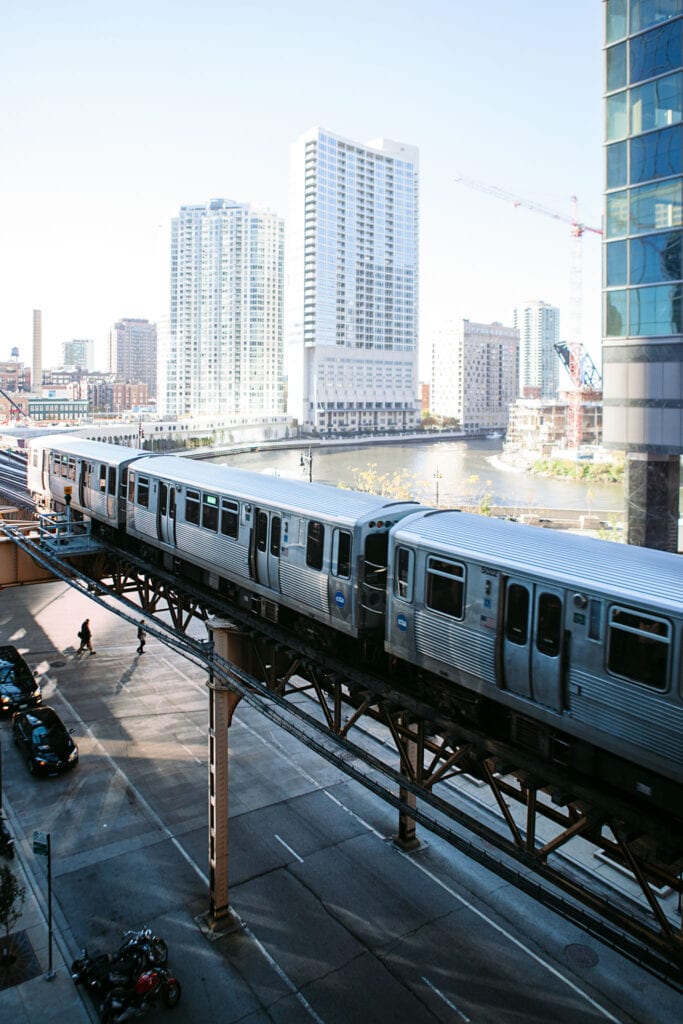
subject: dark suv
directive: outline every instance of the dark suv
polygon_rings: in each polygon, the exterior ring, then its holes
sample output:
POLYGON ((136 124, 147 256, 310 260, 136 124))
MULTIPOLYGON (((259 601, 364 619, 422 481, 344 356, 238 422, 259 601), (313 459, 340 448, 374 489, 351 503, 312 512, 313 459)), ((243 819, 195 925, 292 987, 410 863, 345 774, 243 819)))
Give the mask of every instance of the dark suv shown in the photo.
POLYGON ((40 687, 25 660, 13 646, 3 645, 0 649, 0 714, 7 715, 16 711, 39 706, 42 702, 42 696, 40 687))

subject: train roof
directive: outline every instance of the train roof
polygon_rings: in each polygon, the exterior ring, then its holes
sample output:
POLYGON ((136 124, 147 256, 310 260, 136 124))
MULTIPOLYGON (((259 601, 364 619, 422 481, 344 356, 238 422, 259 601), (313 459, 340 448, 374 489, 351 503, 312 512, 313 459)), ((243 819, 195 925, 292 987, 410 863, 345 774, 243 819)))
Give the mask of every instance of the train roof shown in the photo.
POLYGON ((99 441, 95 441, 68 434, 53 435, 39 438, 31 441, 29 448, 36 447, 70 455, 82 457, 105 462, 109 465, 118 465, 149 454, 143 450, 99 441))
POLYGON ((527 574, 539 570, 547 581, 578 590, 607 591, 632 601, 644 599, 662 608, 683 607, 683 558, 676 554, 496 519, 470 513, 445 511, 421 511, 403 519, 393 532, 397 543, 421 543, 442 554, 450 553, 472 558, 511 573, 527 574))
POLYGON ((255 502, 263 501, 284 511, 299 513, 303 512, 334 520, 354 521, 359 518, 386 517, 397 511, 411 511, 420 506, 416 502, 400 501, 388 497, 334 487, 330 485, 299 481, 212 463, 201 463, 176 456, 160 455, 139 459, 133 468, 138 472, 158 476, 188 486, 219 493, 227 496, 255 502))

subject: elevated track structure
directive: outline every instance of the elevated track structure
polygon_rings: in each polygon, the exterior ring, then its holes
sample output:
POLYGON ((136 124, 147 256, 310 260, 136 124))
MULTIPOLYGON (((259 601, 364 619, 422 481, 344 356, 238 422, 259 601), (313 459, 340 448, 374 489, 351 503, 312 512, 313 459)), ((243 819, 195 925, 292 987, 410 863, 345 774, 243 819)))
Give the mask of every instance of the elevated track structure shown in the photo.
POLYGON ((229 904, 227 759, 229 726, 236 706, 242 699, 398 811, 397 843, 406 850, 419 848, 418 825, 442 837, 464 854, 683 991, 683 938, 681 930, 683 843, 642 807, 593 788, 557 763, 509 747, 450 717, 447 685, 426 704, 399 683, 368 668, 347 666, 310 641, 227 602, 221 595, 183 581, 121 548, 91 536, 88 522, 73 523, 69 515, 51 514, 29 524, 3 523, 2 533, 43 570, 135 625, 141 608, 154 620, 148 632, 206 670, 209 694, 209 860, 211 885, 208 920, 217 930, 234 924, 229 904), (629 900, 594 873, 580 868, 571 853, 577 843, 585 843, 635 880, 642 897, 629 900), (484 814, 452 783, 472 779, 491 794, 497 815, 484 814), (194 618, 206 623, 210 639, 204 642, 189 639, 185 632, 194 618), (363 729, 380 724, 387 739, 381 757, 363 729))

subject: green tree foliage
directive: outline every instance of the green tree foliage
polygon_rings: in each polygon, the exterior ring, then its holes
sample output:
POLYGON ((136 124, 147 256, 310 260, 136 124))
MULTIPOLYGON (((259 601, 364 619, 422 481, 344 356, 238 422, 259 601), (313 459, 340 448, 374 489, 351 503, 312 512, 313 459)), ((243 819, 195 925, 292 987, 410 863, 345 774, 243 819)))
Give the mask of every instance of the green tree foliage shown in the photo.
POLYGON ((379 470, 377 463, 371 463, 362 468, 351 468, 352 480, 351 485, 340 484, 341 487, 370 493, 399 500, 414 500, 416 493, 420 491, 422 486, 416 478, 406 470, 400 470, 384 473, 379 470))
POLYGON ((19 885, 16 877, 7 865, 3 865, 0 869, 0 925, 5 929, 5 953, 7 952, 11 930, 22 914, 17 905, 25 902, 25 887, 19 885))

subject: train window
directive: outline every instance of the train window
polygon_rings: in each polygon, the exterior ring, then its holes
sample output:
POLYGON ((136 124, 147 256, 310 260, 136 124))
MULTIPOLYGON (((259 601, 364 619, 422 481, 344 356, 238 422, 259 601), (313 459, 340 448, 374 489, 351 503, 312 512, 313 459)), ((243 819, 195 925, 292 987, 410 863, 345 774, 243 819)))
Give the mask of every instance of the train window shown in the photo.
POLYGON ((589 630, 588 635, 590 640, 599 641, 602 639, 602 602, 597 600, 591 600, 589 606, 589 630))
POLYGON ((307 566, 317 570, 322 570, 323 561, 324 528, 322 523, 315 521, 309 521, 307 531, 306 560, 307 566))
POLYGON ((207 529, 217 533, 218 527, 218 500, 217 496, 209 494, 204 494, 202 506, 202 526, 207 529))
POLYGON ((108 481, 108 494, 114 496, 116 495, 116 468, 112 466, 109 468, 108 481))
POLYGON ((281 517, 276 515, 272 517, 271 526, 270 554, 279 558, 280 550, 281 528, 281 517))
POLYGON ((463 619, 464 599, 465 568, 462 564, 449 562, 435 557, 428 557, 427 570, 425 603, 428 607, 459 619, 463 619))
POLYGON ((609 613, 607 663, 609 671, 615 674, 659 690, 667 689, 667 670, 671 645, 671 628, 669 623, 632 610, 613 607, 609 613))
POLYGON ((265 552, 267 545, 268 521, 268 516, 266 512, 258 511, 256 519, 256 544, 258 551, 265 552))
POLYGON ((506 621, 506 638, 513 643, 523 645, 527 643, 529 610, 529 592, 527 588, 518 584, 512 584, 508 587, 507 594, 506 621))
POLYGON ((364 556, 364 582, 372 587, 384 590, 386 586, 388 555, 388 536, 386 532, 369 534, 366 538, 364 556))
POLYGON ((235 501, 227 499, 222 499, 221 504, 221 533, 232 538, 237 538, 238 534, 239 518, 239 504, 235 501))
POLYGON ((394 587, 396 595, 406 601, 412 601, 413 573, 414 554, 413 549, 401 548, 397 548, 395 586, 394 587))
POLYGON ((200 517, 200 496, 198 491, 188 489, 186 494, 185 509, 185 519, 188 524, 199 525, 200 517))
POLYGON ((75 461, 73 458, 69 458, 68 463, 68 470, 67 474, 69 480, 75 481, 76 477, 75 465, 75 461))
POLYGON ((105 464, 99 464, 99 481, 98 488, 101 493, 104 493, 106 489, 106 472, 107 468, 105 464))
POLYGON ((68 478, 68 456, 62 454, 61 459, 61 465, 60 472, 62 477, 68 478))
POLYGON ((135 474, 132 470, 129 474, 128 487, 128 500, 131 504, 134 502, 135 486, 135 474))
POLYGON ((332 569, 332 574, 337 577, 346 579, 350 578, 351 570, 352 544, 352 534, 344 530, 335 529, 333 536, 332 569))
POLYGON ((549 657, 555 657, 560 654, 562 622, 562 606, 559 596, 548 593, 541 593, 538 603, 538 615, 536 635, 536 645, 539 652, 549 657))
POLYGON ((149 504, 149 478, 143 477, 138 477, 137 494, 137 503, 142 507, 148 508, 149 504))

